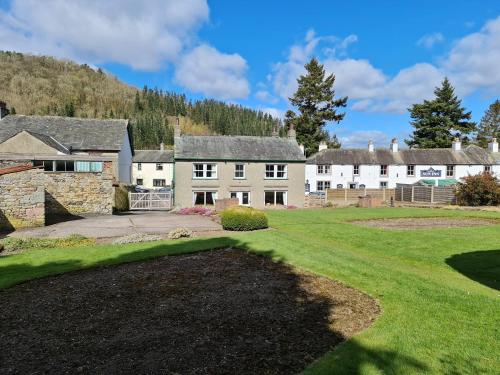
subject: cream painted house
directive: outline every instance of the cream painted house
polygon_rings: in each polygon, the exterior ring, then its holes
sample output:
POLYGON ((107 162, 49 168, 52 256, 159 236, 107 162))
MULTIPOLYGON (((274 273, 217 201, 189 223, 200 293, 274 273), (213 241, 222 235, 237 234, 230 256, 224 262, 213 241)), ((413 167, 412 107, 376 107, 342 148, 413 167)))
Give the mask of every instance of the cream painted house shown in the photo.
POLYGON ((295 139, 295 132, 292 128, 288 138, 243 136, 175 136, 175 157, 174 199, 176 207, 186 207, 198 205, 213 205, 216 199, 237 198, 240 204, 258 208, 291 206, 304 207, 305 156, 295 139))
POLYGON ((164 150, 162 146, 160 150, 136 150, 133 160, 132 169, 132 176, 133 184, 150 189, 157 189, 167 187, 172 187, 174 171, 174 154, 173 150, 164 150))

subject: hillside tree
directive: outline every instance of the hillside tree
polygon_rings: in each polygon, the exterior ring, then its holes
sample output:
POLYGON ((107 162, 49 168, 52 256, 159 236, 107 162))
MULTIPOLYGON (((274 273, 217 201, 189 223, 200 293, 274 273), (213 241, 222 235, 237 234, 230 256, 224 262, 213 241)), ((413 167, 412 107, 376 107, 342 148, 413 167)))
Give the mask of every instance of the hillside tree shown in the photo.
POLYGON ((318 62, 314 57, 305 66, 306 74, 302 75, 297 79, 298 85, 297 90, 291 98, 289 98, 291 104, 298 109, 298 114, 291 110, 287 111, 285 117, 285 127, 295 126, 297 134, 297 141, 305 147, 306 155, 310 155, 316 152, 320 143, 325 142, 336 147, 340 147, 340 144, 335 136, 331 138, 325 126, 328 121, 335 121, 338 123, 344 118, 345 114, 337 112, 338 108, 346 107, 348 98, 346 97, 335 99, 335 89, 334 91, 335 76, 331 74, 327 76, 323 65, 318 62))
POLYGON ((469 137, 476 127, 476 123, 471 121, 471 112, 467 112, 461 105, 461 100, 455 95, 455 91, 448 78, 444 78, 440 87, 436 87, 434 91, 435 98, 431 100, 425 100, 420 104, 414 104, 408 109, 412 120, 410 123, 414 128, 412 135, 405 141, 410 147, 421 148, 446 148, 450 147, 454 138, 458 138, 465 144, 469 142, 469 137))
POLYGON ((478 126, 475 143, 482 147, 486 147, 493 137, 494 138, 500 139, 500 100, 497 99, 496 101, 492 103, 486 111, 480 122, 478 126))

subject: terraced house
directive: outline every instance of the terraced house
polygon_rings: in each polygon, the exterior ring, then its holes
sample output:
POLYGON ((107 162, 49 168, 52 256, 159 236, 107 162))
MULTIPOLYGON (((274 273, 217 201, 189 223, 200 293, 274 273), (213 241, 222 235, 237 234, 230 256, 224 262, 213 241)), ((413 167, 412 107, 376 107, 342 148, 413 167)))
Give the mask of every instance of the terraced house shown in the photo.
POLYGON ((175 205, 179 207, 214 204, 216 199, 237 198, 240 204, 260 208, 268 207, 293 206, 302 207, 304 203, 304 191, 305 157, 295 138, 295 131, 291 128, 287 138, 271 137, 239 136, 182 136, 176 128, 175 147, 175 177, 174 182, 175 190, 175 205))

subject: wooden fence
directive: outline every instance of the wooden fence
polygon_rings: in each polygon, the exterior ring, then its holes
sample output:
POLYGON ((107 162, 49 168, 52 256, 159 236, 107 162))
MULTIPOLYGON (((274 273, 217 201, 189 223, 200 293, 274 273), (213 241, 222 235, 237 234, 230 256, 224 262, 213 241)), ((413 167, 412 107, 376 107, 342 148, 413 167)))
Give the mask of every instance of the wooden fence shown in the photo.
POLYGON ((442 187, 436 186, 426 186, 406 184, 397 184, 396 188, 395 199, 396 201, 407 202, 419 202, 445 204, 456 204, 455 189, 453 186, 442 187))
POLYGON ((330 202, 334 204, 346 204, 346 205, 358 203, 359 197, 369 195, 375 198, 379 198, 383 201, 390 201, 395 195, 395 189, 372 189, 365 188, 361 189, 327 189, 325 193, 326 194, 325 199, 326 202, 330 202))

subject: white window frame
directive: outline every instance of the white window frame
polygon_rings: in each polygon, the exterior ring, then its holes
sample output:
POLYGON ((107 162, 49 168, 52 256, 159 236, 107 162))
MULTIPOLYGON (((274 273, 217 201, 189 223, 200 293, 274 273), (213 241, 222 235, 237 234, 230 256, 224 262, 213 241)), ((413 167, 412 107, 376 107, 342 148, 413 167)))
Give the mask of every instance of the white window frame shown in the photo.
POLYGON ((273 179, 284 180, 288 178, 288 171, 287 164, 266 164, 265 167, 265 173, 264 175, 265 179, 273 179), (278 177, 278 172, 283 173, 283 177, 278 177), (278 171, 279 167, 283 167, 283 171, 278 171), (270 175, 272 172, 272 175, 268 176, 268 172, 270 175))
POLYGON ((455 175, 455 166, 453 165, 446 165, 446 177, 454 177, 455 175), (451 168, 451 174, 449 173, 450 171, 451 168))
POLYGON ((196 194, 199 193, 204 193, 204 201, 203 206, 205 206, 207 205, 206 200, 206 195, 207 193, 211 193, 213 194, 213 198, 214 204, 215 206, 215 202, 218 198, 217 199, 218 193, 218 191, 214 190, 193 190, 192 194, 192 198, 193 206, 197 205, 196 204, 196 194))
POLYGON ((331 175, 331 165, 323 164, 319 165, 317 165, 317 175, 331 175))
POLYGON ((407 165, 407 177, 415 177, 415 165, 407 165), (410 172, 411 169, 411 174, 410 172))
POLYGON ((156 163, 156 171, 163 171, 163 164, 161 163, 156 163))
POLYGON ((327 180, 320 180, 318 181, 317 182, 316 191, 324 191, 331 188, 331 181, 327 180), (327 184, 328 186, 328 187, 326 186, 327 184), (321 189, 320 187, 321 184, 321 189))
POLYGON ((490 165, 485 165, 484 168, 484 172, 488 173, 492 173, 492 166, 490 165))
POLYGON ((153 187, 165 187, 166 185, 166 180, 164 179, 153 179, 153 187), (160 183, 159 185, 155 184, 156 181, 163 181, 163 184, 160 183))
POLYGON ((193 163, 192 178, 195 179, 217 179, 218 171, 217 164, 215 163, 193 163), (208 171, 208 166, 211 165, 213 169, 210 171, 212 172, 212 176, 211 177, 207 177, 208 171), (201 171, 202 172, 202 176, 200 177, 196 176, 196 172, 200 172, 201 171), (203 166, 201 170, 195 168, 200 165, 203 166))
POLYGON ((276 193, 280 193, 278 192, 284 193, 283 199, 284 201, 283 207, 288 205, 288 191, 284 190, 265 190, 264 193, 264 205, 266 205, 265 200, 265 195, 270 192, 274 193, 274 200, 273 198, 274 204, 269 205, 272 206, 282 206, 277 204, 276 203, 276 193))
POLYGON ((246 179, 246 171, 245 164, 241 163, 237 163, 235 164, 234 175, 234 179, 246 179), (237 176, 237 174, 238 172, 242 172, 242 176, 237 176), (242 168, 242 170, 238 171, 238 168, 240 165, 242 168))
POLYGON ((387 189, 388 187, 388 181, 380 181, 379 184, 379 188, 383 189, 387 189), (383 186, 384 185, 386 186, 383 186))
POLYGON ((384 176, 384 177, 388 176, 388 165, 380 165, 380 176, 384 176), (385 168, 385 173, 383 173, 383 171, 385 168))
POLYGON ((360 174, 360 165, 358 164, 354 165, 353 166, 353 175, 355 176, 359 176, 360 174))
POLYGON ((240 205, 246 206, 250 206, 251 202, 251 193, 248 191, 231 191, 230 193, 230 197, 233 198, 239 199, 238 200, 240 205), (243 203, 243 195, 246 194, 247 194, 248 198, 248 203, 243 203))

